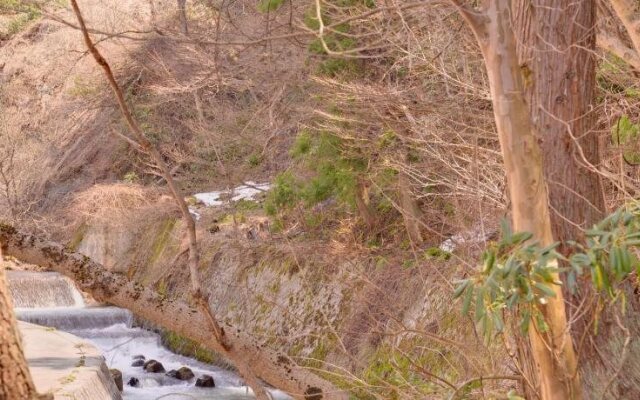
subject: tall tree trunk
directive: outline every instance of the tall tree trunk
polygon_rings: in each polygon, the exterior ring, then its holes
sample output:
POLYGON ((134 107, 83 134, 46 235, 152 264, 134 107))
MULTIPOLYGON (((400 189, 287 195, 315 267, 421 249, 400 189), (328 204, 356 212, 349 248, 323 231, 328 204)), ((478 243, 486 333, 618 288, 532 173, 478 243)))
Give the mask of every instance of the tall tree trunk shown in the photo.
MULTIPOLYGON (((598 135, 595 129, 595 116, 596 42, 596 0, 550 2, 549 0, 513 0, 514 7, 513 20, 518 45, 517 49, 520 66, 525 77, 525 96, 542 148, 545 178, 548 185, 553 237, 562 243, 571 240, 583 240, 583 232, 602 219, 605 213, 605 201, 600 176, 593 168, 598 166, 600 157, 598 135)), ((582 318, 574 323, 573 330, 576 336, 582 336, 589 329, 588 322, 592 317, 591 313, 584 313, 582 318)), ((565 295, 574 303, 580 303, 580 297, 588 296, 593 291, 589 285, 585 285, 579 295, 571 294, 568 287, 563 288, 565 295)))
POLYGON ((39 396, 36 391, 35 386, 32 380, 24 354, 16 321, 13 309, 13 303, 8 288, 3 261, 0 253, 0 400, 30 400, 52 398, 49 396, 39 396))
MULTIPOLYGON (((516 231, 533 233, 533 238, 543 246, 553 243, 553 239, 542 155, 531 119, 530 111, 524 97, 524 84, 517 58, 515 37, 512 30, 510 0, 487 0, 484 12, 466 8, 459 2, 452 0, 472 28, 482 51, 488 74, 496 124, 504 162, 512 208, 513 225, 516 231)), ((576 358, 567 323, 565 306, 561 286, 554 286, 555 297, 549 299, 548 305, 539 305, 549 328, 547 332, 541 332, 533 326, 529 331, 529 338, 539 394, 542 400, 565 400, 582 398, 576 358)), ((554 280, 560 280, 556 273, 554 280)))
POLYGON ((231 360, 236 360, 241 368, 250 365, 253 373, 271 385, 286 392, 298 400, 346 400, 350 397, 345 393, 304 367, 299 366, 284 353, 273 351, 244 331, 226 322, 223 327, 230 346, 225 346, 211 333, 209 317, 195 306, 180 300, 169 300, 155 292, 127 279, 124 275, 113 273, 84 255, 67 250, 64 245, 19 232, 10 225, 0 224, 0 242, 5 253, 27 263, 36 264, 65 275, 74 280, 81 290, 88 292, 97 300, 125 308, 152 322, 193 340, 231 360))
POLYGON ((560 242, 581 239, 584 229, 589 228, 603 218, 605 211, 605 202, 599 174, 592 169, 599 164, 599 139, 595 128, 595 115, 593 111, 595 98, 596 55, 595 51, 596 21, 596 0, 567 1, 531 0, 513 0, 514 8, 513 19, 520 67, 524 76, 525 97, 543 154, 545 179, 548 185, 553 237, 560 242))

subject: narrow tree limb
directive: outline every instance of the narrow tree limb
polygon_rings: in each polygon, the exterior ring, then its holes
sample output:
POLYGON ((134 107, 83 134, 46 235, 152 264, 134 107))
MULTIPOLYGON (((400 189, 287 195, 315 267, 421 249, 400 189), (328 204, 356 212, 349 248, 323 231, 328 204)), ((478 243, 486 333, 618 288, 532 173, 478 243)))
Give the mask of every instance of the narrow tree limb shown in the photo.
POLYGON ((125 135, 121 133, 117 130, 116 129, 112 129, 111 131, 113 135, 118 137, 125 141, 135 149, 140 152, 144 152, 143 148, 139 143, 125 135))
POLYGON ((187 230, 189 235, 190 243, 189 265, 190 267, 192 287, 196 297, 201 290, 197 272, 197 267, 199 263, 199 254, 196 243, 195 228, 195 222, 189 212, 188 207, 180 190, 170 178, 171 174, 162 156, 157 149, 144 134, 142 130, 132 114, 126 103, 123 92, 120 86, 117 82, 109 64, 96 47, 89 36, 89 32, 76 0, 72 0, 71 4, 78 21, 86 47, 92 55, 98 65, 102 68, 115 97, 121 112, 136 141, 145 153, 149 154, 161 171, 162 175, 166 178, 167 184, 187 224, 187 230))
POLYGON ((270 350, 249 334, 227 323, 222 324, 227 339, 233 346, 227 350, 211 333, 207 317, 197 307, 180 300, 169 300, 120 274, 113 273, 84 255, 67 250, 63 245, 28 234, 20 232, 10 225, 0 223, 0 240, 4 254, 14 257, 24 262, 39 265, 60 273, 74 280, 81 290, 88 292, 99 301, 106 302, 128 309, 141 317, 200 343, 204 346, 231 359, 241 360, 243 365, 250 365, 253 372, 266 382, 300 400, 347 400, 349 395, 308 370, 294 363, 286 354, 270 350))
MULTIPOLYGON (((215 340, 238 370, 248 384, 253 390, 257 400, 270 400, 270 396, 266 390, 259 382, 252 363, 245 360, 244 350, 234 348, 234 344, 216 318, 201 287, 201 280, 198 270, 200 258, 196 233, 195 221, 190 212, 182 192, 175 182, 167 164, 158 149, 145 135, 126 102, 122 88, 117 82, 109 64, 94 44, 92 40, 81 12, 76 0, 71 0, 71 4, 81 30, 86 47, 102 70, 112 90, 122 115, 136 141, 141 146, 139 150, 149 155, 156 165, 165 180, 174 199, 180 210, 185 223, 189 242, 189 265, 191 284, 194 299, 201 310, 209 327, 208 331, 212 333, 215 340)), ((184 4, 184 0, 179 0, 179 4, 184 4)))
POLYGON ((477 39, 480 45, 484 46, 487 39, 488 32, 487 31, 487 15, 483 11, 477 10, 460 0, 448 0, 449 3, 456 8, 462 18, 465 20, 477 39))
MULTIPOLYGON (((189 242, 189 266, 192 291, 195 298, 199 299, 203 296, 199 278, 198 268, 200 257, 197 241, 195 221, 191 215, 181 190, 177 186, 161 153, 145 135, 126 102, 122 88, 117 82, 109 64, 99 51, 91 39, 88 29, 76 0, 72 0, 71 4, 78 21, 86 47, 97 63, 102 69, 113 92, 122 115, 134 137, 133 142, 138 143, 138 151, 148 154, 154 162, 156 167, 160 170, 160 174, 166 181, 173 198, 180 210, 186 225, 189 242)), ((228 346, 223 331, 209 308, 205 311, 209 316, 209 321, 214 334, 221 344, 228 346)), ((257 386, 254 390, 259 400, 269 400, 263 388, 257 386)), ((200 305, 205 306, 205 302, 197 301, 200 305)), ((248 366, 245 371, 252 371, 248 366)))
POLYGON ((610 3, 623 24, 632 42, 637 54, 640 54, 640 18, 637 13, 638 3, 637 1, 629 0, 610 0, 610 3))
POLYGON ((604 32, 598 32, 597 39, 597 46, 607 51, 620 58, 637 70, 640 71, 640 55, 633 49, 624 44, 618 37, 604 32))

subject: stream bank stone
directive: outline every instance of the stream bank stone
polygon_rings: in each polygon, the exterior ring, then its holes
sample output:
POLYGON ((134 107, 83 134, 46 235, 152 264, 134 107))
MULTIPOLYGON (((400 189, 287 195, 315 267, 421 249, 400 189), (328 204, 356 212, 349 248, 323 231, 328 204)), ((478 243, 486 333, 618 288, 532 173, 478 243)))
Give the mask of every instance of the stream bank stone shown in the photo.
POLYGON ((165 369, 163 365, 159 362, 155 360, 152 359, 147 361, 144 364, 144 370, 148 372, 154 373, 158 373, 165 372, 165 369))
POLYGON ((177 379, 181 380, 186 381, 193 379, 195 375, 194 374, 190 368, 186 367, 183 366, 177 370, 171 370, 165 374, 168 376, 177 379))
POLYGON ((194 378, 195 376, 191 369, 183 366, 184 367, 179 368, 177 372, 178 376, 177 375, 178 379, 183 380, 189 380, 194 378))
POLYGON ((122 392, 123 390, 123 376, 121 371, 117 369, 110 369, 109 371, 119 391, 122 392))
POLYGON ((128 386, 135 387, 140 387, 140 383, 138 379, 134 377, 131 377, 127 383, 128 386))
POLYGON ((169 370, 165 375, 172 378, 178 379, 177 375, 177 371, 175 370, 169 370))
POLYGON ((140 367, 144 366, 146 359, 147 358, 143 355, 134 355, 132 358, 133 362, 132 362, 131 366, 136 367, 140 367))
POLYGON ((196 387, 215 387, 215 383, 212 376, 204 374, 198 378, 195 384, 196 387))

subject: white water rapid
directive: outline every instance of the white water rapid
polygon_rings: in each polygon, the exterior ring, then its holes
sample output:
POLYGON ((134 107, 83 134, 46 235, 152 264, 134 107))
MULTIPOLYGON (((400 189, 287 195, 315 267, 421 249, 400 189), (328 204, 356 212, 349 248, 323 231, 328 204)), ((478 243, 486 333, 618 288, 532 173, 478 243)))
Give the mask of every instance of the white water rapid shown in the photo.
MULTIPOLYGON (((39 272, 8 271, 9 286, 14 300, 18 319, 36 324, 55 328, 89 340, 102 350, 108 367, 122 371, 124 384, 123 399, 128 400, 191 400, 196 399, 237 400, 254 399, 252 393, 235 374, 190 358, 174 354, 162 346, 159 335, 154 332, 132 326, 134 319, 130 311, 115 307, 86 307, 80 293, 70 280, 56 273, 39 272), (162 363, 166 371, 186 366, 194 372, 195 378, 188 381, 181 381, 167 376, 163 373, 153 373, 145 372, 142 367, 131 367, 134 355, 144 355, 147 360, 154 359, 162 363), (215 382, 216 388, 199 388, 194 386, 195 379, 203 374, 211 375, 215 382), (126 383, 132 378, 136 378, 142 387, 132 387, 126 383)), ((289 399, 283 393, 273 390, 272 394, 275 399, 289 399)))

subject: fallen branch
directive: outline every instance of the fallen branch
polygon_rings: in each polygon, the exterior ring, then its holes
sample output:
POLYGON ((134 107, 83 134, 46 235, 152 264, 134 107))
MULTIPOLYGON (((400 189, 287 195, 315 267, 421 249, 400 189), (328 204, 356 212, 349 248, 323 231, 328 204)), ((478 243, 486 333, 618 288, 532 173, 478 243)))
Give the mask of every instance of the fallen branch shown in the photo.
POLYGON ((184 195, 176 184, 171 172, 161 153, 145 135, 126 102, 123 90, 117 82, 109 64, 99 51, 90 37, 89 32, 76 0, 71 0, 71 4, 81 30, 86 47, 103 71, 112 90, 121 112, 134 138, 129 139, 136 144, 139 152, 149 155, 156 167, 160 171, 159 175, 165 180, 186 224, 186 229, 189 241, 189 266, 192 292, 194 300, 206 317, 210 331, 219 345, 225 350, 231 362, 237 367, 240 374, 253 390, 257 400, 270 400, 270 396, 257 377, 251 365, 244 362, 241 355, 236 352, 212 311, 207 297, 203 292, 200 285, 200 278, 198 270, 200 257, 197 240, 195 221, 184 199, 184 195))
POLYGON ((22 233, 9 224, 0 224, 0 240, 4 254, 14 257, 26 263, 36 264, 60 273, 74 280, 80 289, 89 293, 97 300, 128 309, 134 313, 156 324, 171 330, 229 358, 241 361, 240 365, 250 365, 253 371, 259 378, 299 400, 348 400, 348 394, 338 389, 332 384, 314 374, 307 369, 298 365, 285 354, 267 349, 264 345, 249 334, 228 323, 221 324, 227 341, 231 345, 230 349, 225 348, 211 333, 208 318, 197 306, 189 304, 182 300, 170 300, 122 275, 111 272, 88 257, 68 250, 61 244, 43 239, 34 235, 22 233))

